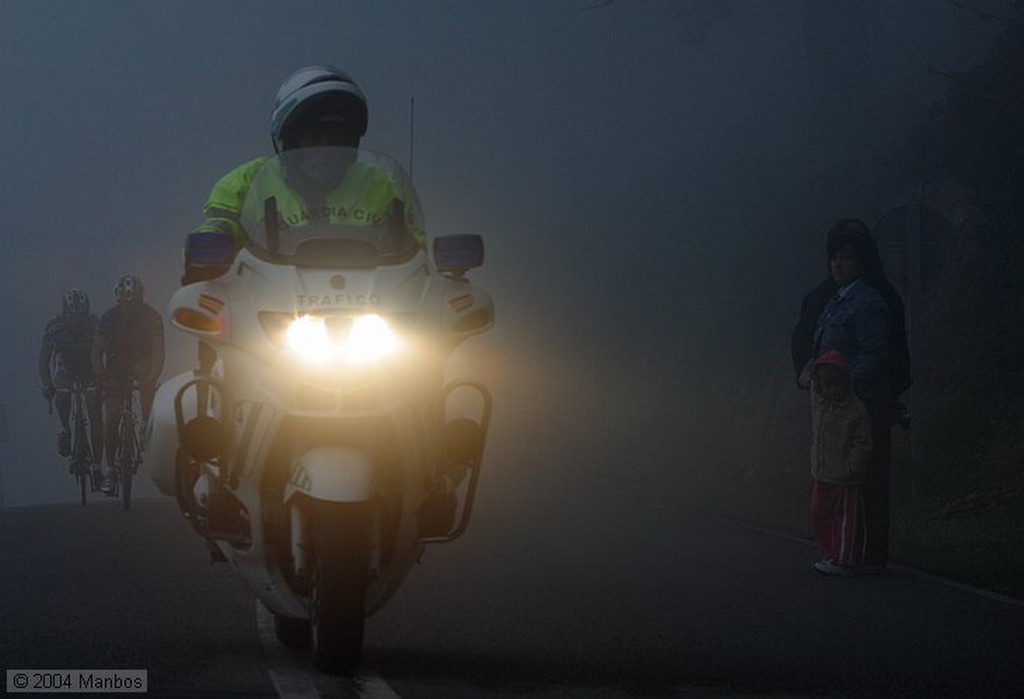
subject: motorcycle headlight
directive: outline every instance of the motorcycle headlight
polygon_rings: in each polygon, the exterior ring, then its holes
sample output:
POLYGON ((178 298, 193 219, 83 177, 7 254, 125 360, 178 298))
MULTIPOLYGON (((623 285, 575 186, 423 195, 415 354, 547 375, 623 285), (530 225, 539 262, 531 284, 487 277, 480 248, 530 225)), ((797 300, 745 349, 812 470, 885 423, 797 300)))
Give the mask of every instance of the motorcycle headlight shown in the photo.
POLYGON ((352 363, 361 363, 377 360, 394 354, 398 348, 398 339, 384 318, 378 315, 365 315, 354 318, 348 336, 345 351, 347 362, 352 363))
POLYGON ((318 365, 338 360, 350 365, 367 363, 380 360, 395 354, 401 346, 398 338, 384 318, 377 314, 349 317, 334 317, 302 316, 291 321, 284 333, 284 344, 302 359, 318 365))

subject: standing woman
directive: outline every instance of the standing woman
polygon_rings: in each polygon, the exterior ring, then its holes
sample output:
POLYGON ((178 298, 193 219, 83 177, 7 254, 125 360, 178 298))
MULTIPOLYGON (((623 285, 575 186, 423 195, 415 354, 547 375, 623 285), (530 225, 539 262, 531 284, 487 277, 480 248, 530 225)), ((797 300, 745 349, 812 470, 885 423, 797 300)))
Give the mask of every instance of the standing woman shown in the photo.
POLYGON ((798 375, 798 385, 809 388, 809 367, 815 357, 830 349, 838 350, 850 367, 856 393, 868 410, 874 446, 865 474, 864 494, 866 541, 865 566, 880 570, 888 564, 889 520, 889 476, 891 460, 891 433, 896 395, 909 385, 909 367, 902 302, 885 278, 877 247, 866 226, 858 220, 845 219, 836 223, 828 234, 827 250, 831 280, 815 288, 804 301, 801 320, 793 334, 794 363, 806 353, 809 358, 798 375), (811 330, 808 316, 816 311, 821 308, 811 330), (825 289, 833 291, 825 301, 825 289), (890 294, 896 299, 887 301, 890 294))

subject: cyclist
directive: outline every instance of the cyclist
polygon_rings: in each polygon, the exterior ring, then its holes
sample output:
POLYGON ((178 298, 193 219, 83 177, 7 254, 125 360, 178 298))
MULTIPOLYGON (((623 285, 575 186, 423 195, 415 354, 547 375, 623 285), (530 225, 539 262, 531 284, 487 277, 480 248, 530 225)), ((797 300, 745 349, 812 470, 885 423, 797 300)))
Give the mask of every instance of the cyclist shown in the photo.
POLYGON ((69 421, 72 396, 66 391, 56 389, 69 389, 77 381, 85 390, 85 402, 90 428, 90 439, 94 468, 100 463, 103 437, 99 394, 95 387, 94 376, 90 360, 90 352, 97 326, 97 318, 90 312, 88 295, 75 287, 63 293, 61 313, 49 321, 45 328, 38 359, 38 368, 44 400, 55 402, 60 423, 58 434, 58 451, 61 456, 69 456, 71 452, 71 427, 69 421))
MULTIPOLYGON (((368 105, 362 90, 348 74, 332 66, 307 66, 296 71, 286 79, 278 90, 271 116, 271 135, 275 152, 279 154, 295 149, 321 147, 339 147, 358 148, 368 126, 368 105)), ((265 157, 259 157, 236 167, 226 174, 215 184, 203 208, 205 220, 196 232, 231 233, 237 250, 248 239, 240 222, 242 207, 254 177, 270 160, 265 157)), ((356 167, 345 172, 343 182, 332 182, 333 189, 326 194, 326 203, 344 202, 356 196, 362 208, 369 210, 368 220, 387 220, 394 215, 396 203, 410 219, 412 210, 404 192, 386 177, 370 168, 356 167)), ((202 268, 186 259, 182 282, 186 284, 215 276, 224 270, 202 268)), ((425 246, 425 236, 420 221, 407 220, 412 235, 419 247, 425 246)), ((292 176, 322 179, 324 174, 316 174, 315 155, 304 172, 292 176)), ((281 181, 279 194, 282 201, 289 199, 287 181, 281 181)), ((334 210, 344 210, 346 206, 338 205, 334 210)))
POLYGON ((144 302, 144 289, 140 279, 133 275, 125 275, 118 280, 114 288, 116 304, 101 316, 91 354, 92 368, 103 387, 103 405, 105 421, 104 443, 106 450, 106 461, 100 488, 109 494, 113 486, 112 478, 115 453, 117 449, 117 416, 134 380, 140 382, 140 397, 142 425, 148 420, 157 382, 164 365, 164 331, 162 318, 158 312, 144 302))

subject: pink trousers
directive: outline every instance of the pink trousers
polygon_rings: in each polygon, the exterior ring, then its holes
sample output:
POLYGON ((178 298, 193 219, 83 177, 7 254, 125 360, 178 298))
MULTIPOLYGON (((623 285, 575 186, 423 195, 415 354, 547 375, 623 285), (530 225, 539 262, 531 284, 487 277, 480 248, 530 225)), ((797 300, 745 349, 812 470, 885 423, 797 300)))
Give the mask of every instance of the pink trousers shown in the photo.
POLYGON ((822 551, 824 560, 830 560, 843 567, 856 567, 863 564, 866 543, 862 486, 858 485, 838 485, 816 481, 812 484, 811 501, 811 514, 817 541, 822 551))

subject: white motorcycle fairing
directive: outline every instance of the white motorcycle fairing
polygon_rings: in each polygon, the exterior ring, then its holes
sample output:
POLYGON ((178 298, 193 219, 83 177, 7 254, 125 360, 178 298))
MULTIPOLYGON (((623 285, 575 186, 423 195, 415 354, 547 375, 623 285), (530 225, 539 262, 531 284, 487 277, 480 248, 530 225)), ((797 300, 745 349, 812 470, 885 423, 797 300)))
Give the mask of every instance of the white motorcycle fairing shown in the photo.
POLYGON ((314 662, 325 671, 350 670, 358 661, 364 617, 384 604, 429 543, 453 541, 466 529, 475 495, 492 401, 486 388, 472 381, 442 382, 447 357, 462 341, 493 326, 494 309, 489 294, 465 281, 465 271, 482 263, 482 244, 476 235, 435 239, 433 259, 414 238, 422 220, 412 185, 396 163, 379 153, 319 148, 313 155, 291 151, 268 163, 254 179, 242 217, 249 240, 238 252, 215 234, 192 234, 186 252, 191 262, 212 268, 174 294, 169 309, 171 325, 199 339, 198 368, 164 381, 155 397, 144 467, 163 494, 172 495, 217 560, 226 560, 275 615, 278 637, 289 646, 312 642, 314 662), (379 216, 349 203, 363 193, 346 178, 353 172, 392 193, 379 216), (450 396, 467 391, 480 406, 476 418, 451 415, 450 396), (315 176, 288 178, 288 173, 312 163, 315 176), (292 189, 313 182, 320 190, 292 193, 292 189), (340 193, 324 192, 323 172, 340 193))
POLYGON ((311 449, 297 459, 284 491, 284 502, 289 503, 295 494, 300 493, 313 499, 337 502, 362 502, 372 499, 374 488, 374 466, 372 460, 364 451, 348 447, 337 446, 333 447, 319 447, 311 449))

